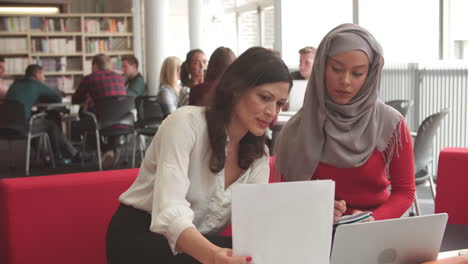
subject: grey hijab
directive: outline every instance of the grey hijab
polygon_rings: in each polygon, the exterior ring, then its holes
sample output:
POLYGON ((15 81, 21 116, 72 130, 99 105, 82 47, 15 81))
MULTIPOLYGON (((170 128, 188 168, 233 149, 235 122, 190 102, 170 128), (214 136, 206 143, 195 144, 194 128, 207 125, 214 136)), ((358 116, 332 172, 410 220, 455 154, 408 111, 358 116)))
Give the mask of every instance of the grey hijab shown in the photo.
POLYGON ((340 168, 359 167, 366 162, 375 149, 383 153, 386 165, 397 146, 401 146, 399 131, 398 127, 403 117, 395 110, 381 102, 378 98, 380 86, 380 77, 384 62, 381 46, 368 31, 356 25, 350 24, 343 24, 336 27, 325 36, 318 48, 315 59, 311 77, 306 90, 303 107, 289 121, 282 129, 275 146, 276 167, 287 181, 307 180, 312 177, 319 162, 340 168), (335 104, 327 95, 325 83, 325 70, 328 57, 356 49, 364 51, 369 58, 370 64, 368 76, 360 91, 347 105, 335 104))

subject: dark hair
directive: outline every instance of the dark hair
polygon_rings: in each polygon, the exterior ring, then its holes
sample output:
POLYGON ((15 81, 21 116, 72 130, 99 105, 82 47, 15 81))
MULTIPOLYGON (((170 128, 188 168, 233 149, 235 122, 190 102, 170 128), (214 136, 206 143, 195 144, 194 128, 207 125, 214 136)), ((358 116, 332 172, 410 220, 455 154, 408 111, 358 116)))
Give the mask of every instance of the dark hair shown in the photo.
POLYGON ((224 47, 219 47, 214 51, 210 57, 205 77, 205 81, 213 81, 218 80, 229 65, 236 59, 236 55, 234 53, 230 48, 224 47))
POLYGON ((138 69, 139 63, 137 59, 134 55, 125 55, 123 56, 122 57, 122 61, 127 61, 129 64, 136 65, 137 70, 138 69))
POLYGON ((34 77, 35 75, 43 70, 42 66, 35 64, 31 64, 30 66, 29 64, 25 71, 25 77, 34 77))
POLYGON ((109 57, 104 54, 98 54, 94 56, 92 60, 92 65, 96 65, 97 66, 99 70, 103 70, 107 69, 108 65, 110 60, 109 57))
MULTIPOLYGON (((206 115, 208 130, 212 152, 210 160, 210 170, 215 173, 219 172, 224 168, 226 156, 225 155, 225 149, 227 138, 226 130, 236 103, 241 96, 251 89, 261 84, 280 82, 288 82, 291 89, 292 81, 288 68, 282 60, 271 51, 261 47, 254 47, 247 50, 241 55, 228 67, 215 87, 214 99, 211 106, 207 108, 206 115)), ((255 160, 265 155, 265 136, 256 136, 249 132, 241 139, 239 149, 238 166, 242 169, 248 169, 255 160)))
POLYGON ((184 62, 182 63, 180 73, 180 77, 182 85, 183 86, 191 87, 191 82, 189 68, 190 63, 193 57, 196 53, 200 53, 204 54, 204 52, 200 49, 192 49, 186 54, 186 58, 184 62))
POLYGON ((5 58, 1 56, 0 57, 0 62, 5 62, 5 58))

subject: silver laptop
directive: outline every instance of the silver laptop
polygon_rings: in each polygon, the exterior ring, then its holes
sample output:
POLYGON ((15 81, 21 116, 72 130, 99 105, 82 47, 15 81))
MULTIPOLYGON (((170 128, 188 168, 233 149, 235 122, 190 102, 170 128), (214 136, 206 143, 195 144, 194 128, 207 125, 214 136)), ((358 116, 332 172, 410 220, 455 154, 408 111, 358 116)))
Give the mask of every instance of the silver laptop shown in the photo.
POLYGON ((331 264, 345 264, 349 263, 370 264, 408 264, 421 263, 436 259, 439 252, 447 220, 447 213, 437 214, 378 221, 365 223, 346 224, 338 226, 335 233, 331 256, 331 264))
POLYGON ((296 112, 302 107, 305 93, 308 81, 306 80, 293 80, 293 85, 290 92, 288 102, 289 100, 289 106, 288 111, 291 111, 296 112))

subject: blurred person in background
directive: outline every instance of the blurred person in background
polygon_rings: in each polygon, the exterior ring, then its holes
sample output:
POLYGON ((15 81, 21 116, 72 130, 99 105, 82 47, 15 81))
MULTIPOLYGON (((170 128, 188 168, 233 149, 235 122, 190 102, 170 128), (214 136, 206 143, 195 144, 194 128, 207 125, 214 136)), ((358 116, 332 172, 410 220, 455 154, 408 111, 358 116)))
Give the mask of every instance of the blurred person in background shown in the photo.
MULTIPOLYGON (((104 54, 98 54, 93 57, 92 62, 92 73, 83 77, 79 84, 77 89, 72 97, 72 104, 81 104, 80 111, 94 112, 94 101, 103 98, 110 96, 127 96, 127 91, 123 77, 110 69, 110 58, 104 54)), ((108 142, 104 142, 103 149, 112 148, 106 151, 105 152, 102 157, 102 164, 103 168, 109 168, 118 162, 120 155, 120 151, 114 146, 121 145, 125 142, 125 138, 121 136, 116 137, 109 137, 108 142), (115 154, 112 149, 117 149, 115 154)), ((90 127, 93 121, 88 116, 80 115, 80 121, 72 124, 72 130, 84 130, 90 127)))
POLYGON ((305 47, 299 50, 300 58, 299 71, 296 71, 291 73, 293 80, 309 80, 309 79, 311 75, 313 65, 316 52, 317 49, 314 47, 305 47))
POLYGON ((122 58, 122 71, 123 75, 126 79, 125 84, 127 91, 127 95, 136 97, 138 96, 142 96, 145 94, 146 86, 143 76, 139 73, 138 69, 139 63, 137 59, 134 55, 123 55, 122 58))
POLYGON ((212 92, 217 80, 219 79, 227 68, 236 58, 236 56, 232 50, 226 47, 218 47, 213 53, 210 57, 208 64, 207 70, 205 75, 204 82, 196 85, 191 88, 189 99, 189 105, 208 106, 212 93, 212 92))
POLYGON ((182 86, 181 92, 179 96, 179 105, 181 106, 185 105, 189 103, 189 97, 190 89, 194 86, 204 81, 205 68, 207 63, 205 53, 200 49, 193 49, 188 52, 185 60, 182 64, 180 73, 180 77, 182 86))
POLYGON ((170 56, 165 59, 161 68, 160 77, 160 86, 158 92, 158 100, 161 106, 164 116, 168 115, 175 111, 179 106, 179 97, 181 88, 179 84, 180 76, 180 72, 182 61, 178 58, 174 56, 170 56))
MULTIPOLYGON (((24 119, 26 123, 30 119, 33 105, 39 102, 39 100, 52 103, 57 103, 62 101, 61 96, 51 89, 44 83, 45 79, 43 68, 35 64, 27 66, 25 73, 25 78, 17 80, 13 83, 6 94, 5 99, 14 100, 23 104, 25 114, 24 119)), ((56 161, 58 164, 65 165, 71 163, 72 159, 79 159, 78 151, 66 138, 62 133, 56 120, 52 120, 48 119, 38 119, 38 123, 34 123, 35 127, 41 126, 47 128, 47 132, 49 136, 56 161)))
POLYGON ((5 59, 4 57, 0 57, 0 99, 4 98, 8 90, 9 86, 4 83, 3 81, 3 77, 5 73, 5 59))

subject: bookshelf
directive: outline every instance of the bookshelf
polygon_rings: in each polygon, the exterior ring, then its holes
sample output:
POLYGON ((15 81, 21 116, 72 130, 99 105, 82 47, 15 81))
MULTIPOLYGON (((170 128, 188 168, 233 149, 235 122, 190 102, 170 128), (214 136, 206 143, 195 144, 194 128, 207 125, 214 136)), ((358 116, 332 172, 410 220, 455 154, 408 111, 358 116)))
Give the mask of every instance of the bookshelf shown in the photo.
POLYGON ((133 54, 133 36, 132 27, 133 19, 132 14, 88 14, 75 13, 71 14, 43 15, 0 15, 0 56, 6 57, 6 75, 16 78, 24 75, 24 71, 28 64, 36 63, 44 67, 46 78, 46 83, 52 88, 67 94, 72 94, 82 77, 91 73, 91 61, 94 55, 103 53, 111 57, 112 66, 115 71, 120 72, 121 64, 121 56, 133 54))

